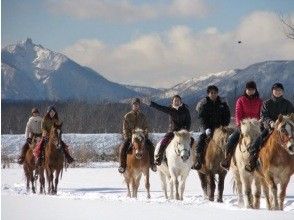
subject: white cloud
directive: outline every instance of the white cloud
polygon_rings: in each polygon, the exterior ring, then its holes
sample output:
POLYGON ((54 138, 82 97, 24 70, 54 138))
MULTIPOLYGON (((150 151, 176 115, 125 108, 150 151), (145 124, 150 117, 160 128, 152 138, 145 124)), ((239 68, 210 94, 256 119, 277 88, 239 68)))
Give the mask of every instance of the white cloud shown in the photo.
POLYGON ((208 14, 211 9, 203 0, 187 0, 157 1, 147 4, 136 4, 130 0, 124 0, 120 1, 112 0, 103 0, 99 1, 95 0, 47 0, 47 4, 50 11, 54 13, 64 14, 81 19, 93 19, 97 18, 106 21, 124 23, 137 22, 137 21, 168 17, 202 17, 208 14))
POLYGON ((294 44, 293 40, 287 39, 284 34, 279 19, 275 14, 268 12, 254 12, 243 19, 238 27, 231 31, 223 33, 214 27, 210 27, 204 30, 197 32, 185 26, 176 26, 164 33, 154 33, 138 37, 131 41, 114 48, 97 40, 81 40, 62 51, 67 55, 79 63, 89 66, 98 71, 111 80, 117 82, 158 87, 165 87, 170 86, 193 77, 197 77, 212 72, 216 72, 236 68, 241 68, 254 63, 269 60, 294 59, 294 44), (241 45, 237 42, 241 40, 241 45))

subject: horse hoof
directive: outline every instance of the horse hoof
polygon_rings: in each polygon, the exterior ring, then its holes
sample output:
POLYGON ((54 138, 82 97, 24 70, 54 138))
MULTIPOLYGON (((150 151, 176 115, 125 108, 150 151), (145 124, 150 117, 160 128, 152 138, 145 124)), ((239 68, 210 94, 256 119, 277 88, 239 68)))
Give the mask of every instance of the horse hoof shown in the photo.
POLYGON ((209 201, 214 201, 214 198, 211 198, 210 196, 209 201))
POLYGON ((222 203, 223 203, 223 200, 221 199, 217 199, 217 202, 222 203))

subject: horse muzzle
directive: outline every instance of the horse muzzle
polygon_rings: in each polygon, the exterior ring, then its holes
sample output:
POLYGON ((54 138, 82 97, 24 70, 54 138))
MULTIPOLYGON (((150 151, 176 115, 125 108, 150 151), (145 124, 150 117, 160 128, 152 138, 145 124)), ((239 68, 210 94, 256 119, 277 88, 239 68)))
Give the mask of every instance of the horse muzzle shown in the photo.
POLYGON ((183 151, 182 151, 180 156, 183 161, 184 162, 188 160, 190 156, 190 152, 186 150, 185 150, 183 151))
POLYGON ((135 157, 140 160, 142 158, 143 154, 144 153, 138 152, 136 152, 135 157))

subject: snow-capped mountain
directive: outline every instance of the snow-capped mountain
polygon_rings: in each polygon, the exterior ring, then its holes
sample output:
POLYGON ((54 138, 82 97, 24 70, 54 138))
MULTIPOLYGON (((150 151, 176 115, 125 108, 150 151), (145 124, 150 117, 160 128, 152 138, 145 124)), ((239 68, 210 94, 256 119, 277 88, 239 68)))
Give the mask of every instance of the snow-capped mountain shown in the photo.
POLYGON ((152 96, 160 93, 164 91, 164 89, 160 89, 148 87, 136 86, 129 85, 125 85, 127 88, 135 91, 146 96, 152 96))
POLYGON ((202 97, 206 95, 206 90, 207 86, 213 84, 219 87, 220 95, 230 98, 234 98, 243 93, 245 87, 245 83, 250 80, 254 80, 257 84, 258 90, 262 98, 267 98, 270 96, 272 83, 279 82, 284 84, 286 97, 293 99, 294 95, 294 61, 267 61, 264 62, 253 64, 244 69, 238 69, 209 74, 206 76, 195 78, 186 81, 166 90, 159 94, 152 97, 153 100, 159 100, 162 102, 167 102, 173 95, 178 94, 183 97, 185 102, 190 103, 194 103, 202 97))
POLYGON ((64 55, 45 48, 40 45, 34 44, 30 38, 26 40, 13 45, 8 46, 2 49, 1 54, 2 54, 1 73, 2 79, 1 83, 2 89, 2 93, 1 98, 8 100, 66 100, 109 101, 117 101, 136 96, 141 96, 142 94, 119 84, 111 82, 103 77, 99 74, 91 69, 80 65, 71 60, 64 55))

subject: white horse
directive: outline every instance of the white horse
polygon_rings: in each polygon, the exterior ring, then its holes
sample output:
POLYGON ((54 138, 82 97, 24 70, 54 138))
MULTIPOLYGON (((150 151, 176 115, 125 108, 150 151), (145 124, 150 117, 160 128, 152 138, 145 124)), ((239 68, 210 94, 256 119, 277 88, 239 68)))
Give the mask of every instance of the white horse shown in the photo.
MULTIPOLYGON (((191 136, 188 131, 184 129, 174 133, 174 137, 166 149, 166 153, 167 163, 163 162, 159 167, 158 165, 158 170, 161 180, 161 185, 163 190, 165 194, 166 199, 168 199, 167 188, 167 182, 169 183, 170 189, 170 199, 174 199, 174 186, 175 188, 175 198, 178 200, 183 200, 183 196, 185 187, 185 182, 188 175, 191 169, 192 164, 194 163, 195 159, 194 151, 192 150, 190 145, 191 141, 191 136)), ((156 146, 155 156, 157 153, 160 145, 160 141, 156 146)))
POLYGON ((241 207, 259 209, 260 205, 261 184, 259 176, 256 172, 250 173, 245 170, 245 165, 249 163, 249 154, 248 149, 254 142, 261 133, 260 128, 260 122, 256 119, 244 119, 241 123, 241 137, 235 151, 234 158, 232 159, 231 168, 234 174, 235 182, 235 186, 237 187, 238 197, 238 205, 241 207))

